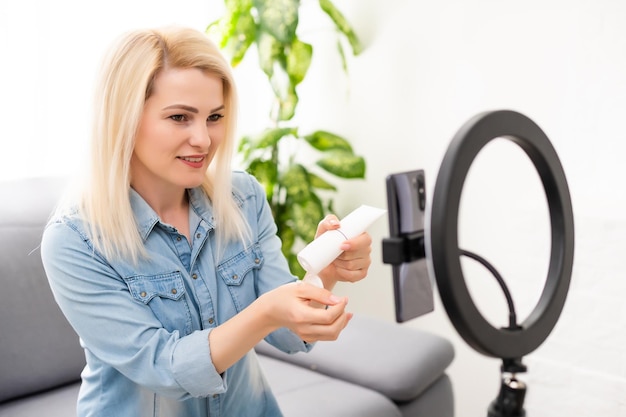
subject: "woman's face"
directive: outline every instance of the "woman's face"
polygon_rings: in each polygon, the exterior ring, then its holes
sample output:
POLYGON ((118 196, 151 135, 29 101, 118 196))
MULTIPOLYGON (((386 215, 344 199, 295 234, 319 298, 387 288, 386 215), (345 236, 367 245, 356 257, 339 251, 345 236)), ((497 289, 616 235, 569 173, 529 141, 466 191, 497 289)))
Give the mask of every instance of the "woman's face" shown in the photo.
POLYGON ((131 184, 138 192, 150 190, 152 194, 157 190, 171 191, 196 187, 203 182, 207 168, 225 135, 223 86, 220 78, 214 75, 205 73, 198 69, 167 69, 158 74, 154 81, 152 95, 146 100, 136 137, 134 150, 131 160, 131 184))

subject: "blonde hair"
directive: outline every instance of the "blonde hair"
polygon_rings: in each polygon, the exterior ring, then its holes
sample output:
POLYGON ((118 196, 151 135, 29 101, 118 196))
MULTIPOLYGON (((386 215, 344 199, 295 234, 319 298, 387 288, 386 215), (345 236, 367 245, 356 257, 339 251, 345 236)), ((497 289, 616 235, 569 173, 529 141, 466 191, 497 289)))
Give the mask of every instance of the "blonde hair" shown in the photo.
POLYGON ((80 210, 88 226, 96 248, 107 257, 122 256, 136 261, 145 254, 143 242, 138 230, 130 203, 130 163, 134 147, 136 134, 145 103, 152 93, 155 76, 165 68, 196 68, 221 78, 223 84, 226 130, 225 139, 220 145, 208 170, 202 187, 213 204, 218 248, 223 248, 224 243, 233 239, 246 239, 249 235, 249 229, 241 211, 232 197, 231 164, 234 148, 237 111, 236 89, 230 67, 215 44, 203 33, 189 28, 167 27, 159 29, 136 30, 123 35, 106 56, 96 91, 94 113, 90 167, 79 203, 80 210))

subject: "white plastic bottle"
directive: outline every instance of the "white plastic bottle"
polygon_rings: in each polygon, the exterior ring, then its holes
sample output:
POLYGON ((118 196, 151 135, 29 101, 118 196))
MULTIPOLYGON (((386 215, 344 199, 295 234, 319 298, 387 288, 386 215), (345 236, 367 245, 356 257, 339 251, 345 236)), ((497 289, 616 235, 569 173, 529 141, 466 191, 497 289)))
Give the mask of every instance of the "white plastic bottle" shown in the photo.
POLYGON ((364 232, 379 218, 387 212, 385 210, 365 205, 362 205, 341 219, 339 228, 327 231, 311 242, 297 254, 297 258, 300 264, 306 272, 303 281, 322 287, 323 285, 321 279, 317 276, 319 272, 325 268, 331 263, 343 252, 340 248, 341 244, 345 241, 353 238, 364 232))

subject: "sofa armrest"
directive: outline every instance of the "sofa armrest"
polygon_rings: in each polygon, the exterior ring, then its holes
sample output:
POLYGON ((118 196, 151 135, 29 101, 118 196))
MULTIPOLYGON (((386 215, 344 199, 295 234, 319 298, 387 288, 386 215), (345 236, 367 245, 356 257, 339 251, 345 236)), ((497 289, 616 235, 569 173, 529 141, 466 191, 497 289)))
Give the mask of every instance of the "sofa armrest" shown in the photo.
POLYGON ((454 349, 449 341, 439 336, 398 324, 355 314, 351 321, 336 341, 326 342, 317 342, 315 347, 308 353, 285 354, 264 341, 255 346, 256 351, 261 354, 279 359, 342 380, 363 386, 375 390, 396 401, 410 401, 418 396, 443 374, 454 358, 454 349))

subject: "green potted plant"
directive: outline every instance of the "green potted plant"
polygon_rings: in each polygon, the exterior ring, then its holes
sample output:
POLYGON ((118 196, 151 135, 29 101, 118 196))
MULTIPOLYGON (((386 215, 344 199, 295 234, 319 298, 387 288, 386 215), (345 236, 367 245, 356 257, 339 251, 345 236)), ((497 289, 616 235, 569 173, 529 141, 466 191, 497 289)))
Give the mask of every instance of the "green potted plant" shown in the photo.
MULTIPOLYGON (((264 187, 278 227, 278 234, 282 241, 282 249, 294 274, 301 277, 305 274, 295 257, 300 244, 310 242, 314 237, 318 221, 333 210, 333 196, 337 188, 331 182, 333 177, 348 179, 361 179, 365 178, 366 164, 364 158, 356 154, 346 138, 322 129, 310 132, 303 132, 291 123, 297 109, 298 101, 297 87, 305 78, 313 56, 313 46, 301 40, 297 33, 300 9, 300 0, 224 0, 226 8, 225 14, 207 26, 206 32, 214 38, 229 57, 233 67, 239 65, 252 45, 257 48, 260 68, 267 77, 274 94, 274 102, 269 112, 270 126, 261 132, 241 138, 238 150, 244 168, 258 179, 264 187), (293 140, 303 142, 311 149, 314 161, 302 162, 294 154, 293 140)), ((362 52, 362 46, 352 27, 330 0, 319 0, 319 6, 334 24, 338 33, 338 52, 342 58, 343 70, 347 71, 346 59, 342 40, 347 40, 354 57, 362 52)))

